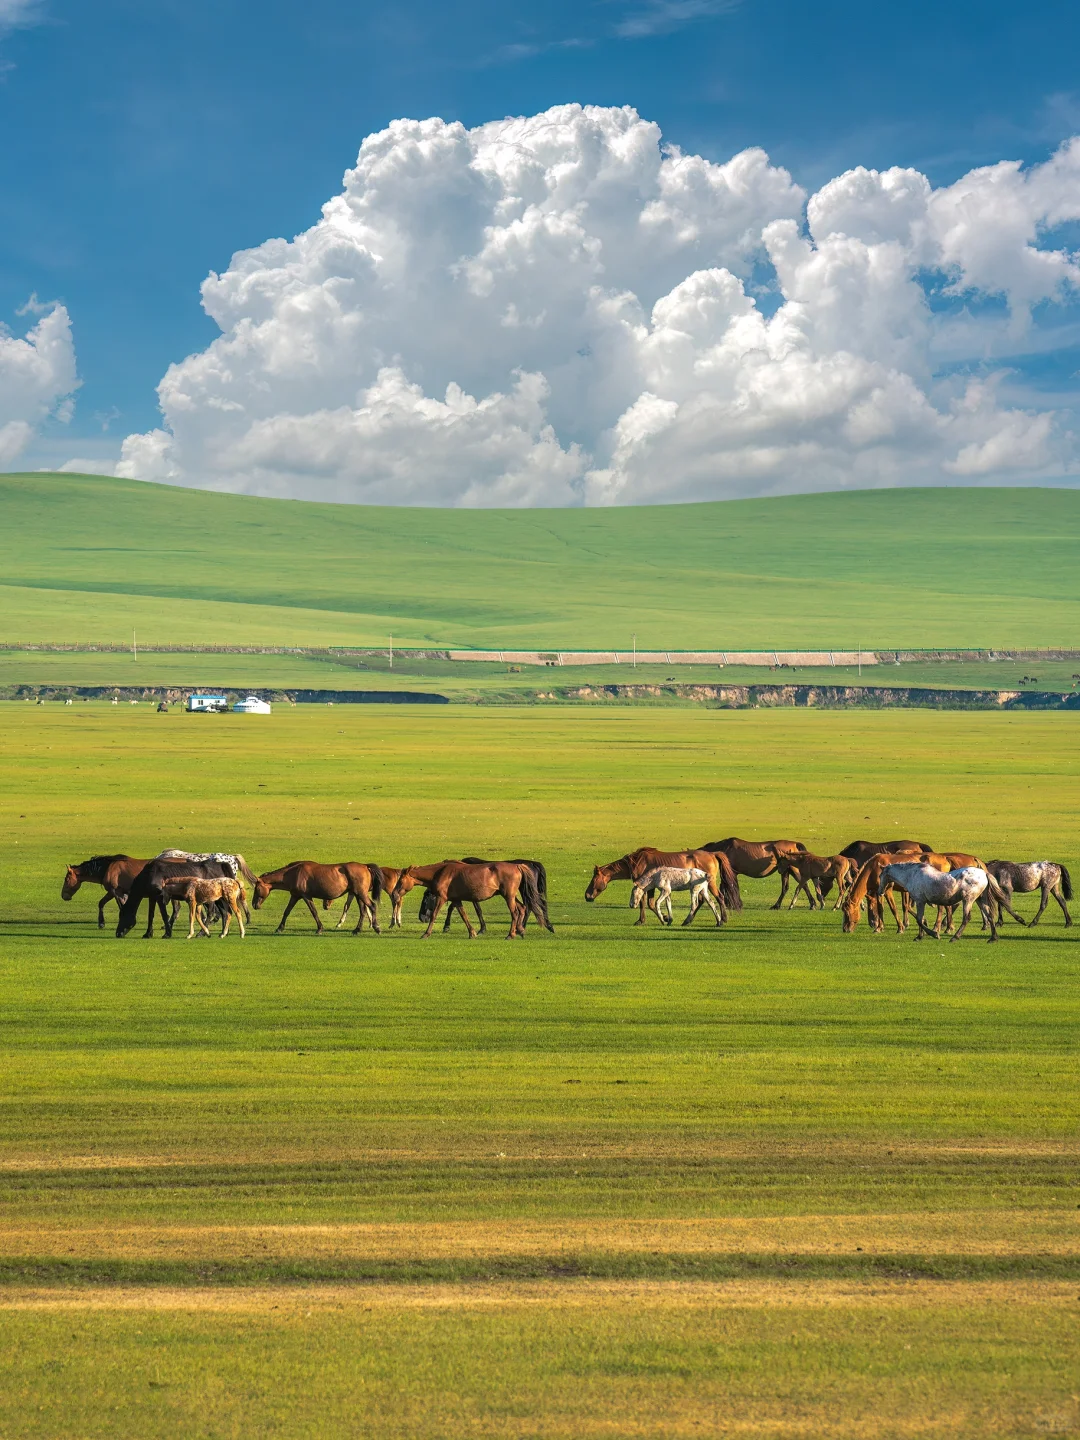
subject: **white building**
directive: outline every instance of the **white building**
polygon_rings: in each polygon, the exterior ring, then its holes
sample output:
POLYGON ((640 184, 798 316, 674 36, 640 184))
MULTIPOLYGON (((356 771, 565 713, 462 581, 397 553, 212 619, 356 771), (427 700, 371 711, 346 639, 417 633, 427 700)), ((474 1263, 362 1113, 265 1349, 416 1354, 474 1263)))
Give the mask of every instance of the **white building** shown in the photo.
POLYGON ((272 708, 269 702, 255 696, 249 696, 245 699, 240 701, 233 705, 233 711, 237 713, 258 714, 270 714, 272 708))
POLYGON ((188 696, 187 706, 188 712, 215 712, 219 713, 227 711, 228 707, 227 694, 194 693, 188 696))

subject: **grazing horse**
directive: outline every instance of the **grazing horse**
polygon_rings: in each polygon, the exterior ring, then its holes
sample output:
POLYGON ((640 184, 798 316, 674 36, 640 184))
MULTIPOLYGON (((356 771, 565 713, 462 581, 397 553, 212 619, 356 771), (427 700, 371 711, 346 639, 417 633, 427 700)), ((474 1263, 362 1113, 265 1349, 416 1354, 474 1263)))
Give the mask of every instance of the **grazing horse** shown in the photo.
POLYGON ((859 867, 854 860, 842 855, 823 857, 807 852, 795 854, 787 854, 781 857, 781 869, 788 872, 797 883, 788 908, 794 907, 800 891, 806 894, 811 909, 825 907, 822 882, 837 882, 837 897, 833 910, 839 909, 845 895, 858 874, 859 867), (809 889, 812 881, 815 890, 809 889))
MULTIPOLYGON (((1030 893, 1041 889, 1041 903, 1035 916, 1028 924, 1033 927, 1040 921, 1052 894, 1062 910, 1065 926, 1071 926, 1072 920, 1066 902, 1074 897, 1070 874, 1065 866, 1049 861, 1018 863, 992 859, 984 868, 994 877, 1007 900, 1011 901, 1014 893, 1030 893)), ((1003 919, 999 914, 998 923, 1003 919)))
POLYGON ((898 862, 885 865, 881 879, 904 889, 915 902, 918 931, 915 939, 921 941, 925 934, 940 939, 941 907, 953 908, 959 902, 962 906, 962 922, 950 940, 955 941, 961 937, 970 919, 973 904, 977 903, 984 920, 990 925, 990 943, 997 939, 994 901, 1003 896, 997 881, 980 866, 967 866, 943 872, 931 864, 916 862, 898 862), (928 902, 939 907, 938 919, 932 931, 924 922, 925 908, 928 902))
POLYGON ((673 925, 671 897, 673 891, 690 891, 691 902, 689 912, 682 925, 689 925, 703 903, 708 905, 715 917, 718 928, 723 922, 723 914, 718 904, 709 893, 707 873, 701 869, 662 866, 649 870, 636 881, 631 892, 630 908, 640 907, 645 896, 653 897, 655 911, 662 924, 673 925))
POLYGON ((324 929, 313 901, 324 901, 324 906, 345 895, 355 896, 360 913, 358 922, 352 933, 357 934, 361 930, 365 917, 369 918, 374 933, 380 933, 376 904, 384 888, 382 872, 378 865, 349 862, 326 864, 310 861, 297 861, 271 872, 267 872, 256 879, 253 901, 254 909, 259 910, 273 890, 286 890, 290 897, 274 934, 283 933, 289 915, 299 901, 304 900, 315 922, 318 935, 324 934, 324 929))
POLYGON ((121 908, 133 882, 150 861, 124 855, 94 856, 78 865, 68 865, 61 892, 63 901, 70 901, 83 883, 99 883, 106 892, 98 904, 98 929, 104 929, 104 907, 111 899, 121 908))
POLYGON ((231 869, 216 862, 199 863, 187 861, 161 860, 155 859, 148 862, 132 882, 128 894, 121 907, 116 930, 116 938, 122 938, 130 932, 137 920, 139 907, 144 899, 149 900, 149 912, 144 938, 153 938, 155 912, 159 910, 167 938, 172 934, 172 922, 166 910, 166 889, 170 881, 178 879, 236 879, 231 869))
POLYGON ((214 905, 221 913, 222 927, 220 939, 227 936, 231 919, 236 918, 242 939, 246 934, 244 920, 246 897, 241 882, 235 878, 199 879, 192 877, 178 877, 165 880, 161 886, 164 897, 174 902, 185 901, 189 907, 190 921, 188 939, 194 938, 196 919, 203 933, 209 937, 210 931, 204 921, 201 911, 204 906, 214 905))
MULTIPOLYGON (((595 866, 592 878, 585 892, 585 901, 592 903, 613 880, 637 880, 648 870, 661 866, 680 868, 700 868, 706 872, 710 894, 718 903, 725 921, 730 910, 741 910, 742 902, 734 869, 726 856, 703 849, 679 852, 666 852, 650 847, 643 847, 608 864, 595 866)), ((642 897, 637 925, 644 924, 647 899, 642 897)))
POLYGON ((771 909, 779 909, 788 890, 790 873, 782 868, 780 863, 782 856, 806 853, 806 847, 796 840, 782 839, 762 842, 744 840, 737 837, 729 837, 724 840, 709 843, 700 848, 711 853, 722 854, 726 857, 737 875, 744 875, 750 878, 766 878, 778 872, 781 880, 781 892, 771 909))
POLYGON ((472 939, 476 934, 463 908, 465 901, 474 905, 500 894, 506 902, 512 919, 507 939, 524 936, 526 915, 531 911, 543 927, 553 932, 553 928, 542 906, 534 872, 529 864, 513 862, 477 863, 447 862, 426 882, 425 895, 420 908, 420 920, 429 922, 422 938, 430 938, 439 912, 446 903, 457 909, 472 939))
MULTIPOLYGON (((851 933, 857 928, 864 899, 867 905, 869 923, 875 933, 884 933, 882 899, 887 900, 900 933, 905 927, 897 912, 890 886, 881 882, 881 871, 899 856, 915 861, 922 861, 924 853, 920 848, 905 852, 881 852, 871 856, 861 867, 843 902, 843 933, 851 933)), ((940 867, 945 870, 953 868, 946 862, 940 867)))

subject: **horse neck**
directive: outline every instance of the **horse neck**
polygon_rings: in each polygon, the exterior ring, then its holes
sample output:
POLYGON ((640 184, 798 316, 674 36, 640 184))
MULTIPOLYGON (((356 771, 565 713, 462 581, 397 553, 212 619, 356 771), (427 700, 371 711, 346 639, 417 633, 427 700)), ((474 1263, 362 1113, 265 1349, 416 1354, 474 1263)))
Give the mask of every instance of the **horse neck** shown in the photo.
POLYGON ((853 887, 849 893, 844 909, 853 909, 856 913, 867 895, 872 867, 872 863, 868 862, 861 867, 853 887))

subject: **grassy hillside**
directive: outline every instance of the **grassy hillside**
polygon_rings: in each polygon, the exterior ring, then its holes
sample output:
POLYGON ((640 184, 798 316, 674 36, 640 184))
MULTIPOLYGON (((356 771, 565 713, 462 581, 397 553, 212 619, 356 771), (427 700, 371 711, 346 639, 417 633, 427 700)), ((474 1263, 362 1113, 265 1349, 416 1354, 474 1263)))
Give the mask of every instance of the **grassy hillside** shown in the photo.
POLYGON ((391 630, 399 645, 626 647, 635 631, 639 646, 669 649, 825 646, 1074 646, 1080 644, 1080 492, 1065 490, 911 490, 613 510, 453 511, 334 506, 206 493, 101 477, 37 474, 0 476, 0 641, 117 641, 137 628, 144 643, 382 644, 391 630))

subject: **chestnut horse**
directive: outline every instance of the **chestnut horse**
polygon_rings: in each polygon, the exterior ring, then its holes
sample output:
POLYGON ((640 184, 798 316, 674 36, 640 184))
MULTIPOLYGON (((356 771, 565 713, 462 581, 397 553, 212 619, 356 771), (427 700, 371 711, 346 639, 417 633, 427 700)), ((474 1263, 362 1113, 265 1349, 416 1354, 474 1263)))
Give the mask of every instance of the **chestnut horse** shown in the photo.
POLYGON ((761 842, 744 840, 737 837, 729 837, 724 840, 707 844, 701 848, 711 853, 724 854, 737 875, 744 875, 750 878, 766 878, 775 873, 780 873, 781 885, 780 894, 771 909, 779 909, 786 895, 791 875, 780 867, 780 859, 783 855, 806 853, 806 847, 796 840, 784 839, 761 842))
POLYGON ((795 854, 785 854, 780 857, 781 872, 786 872, 795 878, 797 884, 788 908, 794 907, 800 891, 806 894, 811 909, 825 907, 822 881, 837 881, 838 893, 833 909, 839 909, 845 894, 856 878, 860 867, 853 860, 841 855, 822 857, 806 852, 795 854), (812 882, 814 889, 809 888, 812 882))
MULTIPOLYGON (((592 904, 613 880, 638 881, 647 871, 660 867, 703 870, 707 876, 709 892, 718 903, 724 922, 728 917, 729 910, 742 910, 742 901, 735 872, 726 855, 704 849, 679 852, 665 852, 652 847, 642 847, 607 864, 595 866, 592 878, 585 892, 585 900, 592 904)), ((635 925, 645 924, 646 904, 656 904, 643 895, 639 908, 639 917, 635 925)))
POLYGON ((465 902, 475 905, 501 894, 506 902, 512 919, 507 939, 524 937, 526 915, 531 911, 543 927, 555 933, 542 905, 534 872, 530 864, 517 862, 473 863, 449 862, 440 866, 425 886, 425 895, 420 908, 420 919, 429 922, 422 938, 430 938, 440 910, 446 903, 458 910, 472 939, 476 934, 463 908, 465 902))
POLYGON ((132 883, 150 861, 124 855, 93 856, 79 865, 68 865, 61 892, 63 901, 70 901, 83 883, 99 883, 106 892, 98 904, 98 928, 105 928, 104 907, 111 900, 115 901, 120 909, 126 899, 132 883))
MULTIPOLYGON (((927 843, 908 840, 896 840, 880 842, 857 840, 844 847, 839 854, 853 860, 859 868, 876 855, 882 854, 938 853, 927 843)), ((831 889, 831 881, 827 881, 823 887, 822 894, 827 896, 831 889)))
MULTIPOLYGON (((527 866, 532 870, 538 892, 540 908, 548 929, 552 928, 548 922, 546 868, 540 860, 519 858, 503 862, 472 856, 457 860, 447 859, 434 865, 412 866, 404 870, 389 872, 384 870, 384 874, 393 874, 395 878, 386 882, 393 906, 391 925, 400 927, 402 903, 405 895, 418 884, 426 884, 443 865, 454 863, 481 865, 505 863, 527 866)), ((479 903, 473 903, 479 925, 479 934, 486 934, 486 923, 479 903)), ((448 910, 444 924, 444 932, 449 930, 455 907, 451 906, 448 910)), ((527 927, 528 911, 523 924, 527 927)))
POLYGON ((259 876, 256 881, 253 898, 253 908, 258 911, 273 890, 286 890, 290 897, 275 933, 283 933, 289 915, 298 902, 304 900, 316 924, 317 934, 324 934, 324 929, 313 901, 320 900, 327 904, 345 895, 355 896, 361 914, 353 933, 359 933, 366 915, 376 933, 380 933, 377 912, 377 903, 384 887, 381 868, 377 865, 348 862, 337 864, 322 864, 310 861, 298 861, 259 876))

